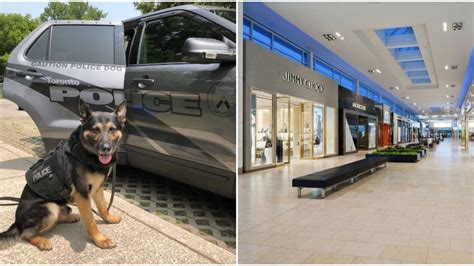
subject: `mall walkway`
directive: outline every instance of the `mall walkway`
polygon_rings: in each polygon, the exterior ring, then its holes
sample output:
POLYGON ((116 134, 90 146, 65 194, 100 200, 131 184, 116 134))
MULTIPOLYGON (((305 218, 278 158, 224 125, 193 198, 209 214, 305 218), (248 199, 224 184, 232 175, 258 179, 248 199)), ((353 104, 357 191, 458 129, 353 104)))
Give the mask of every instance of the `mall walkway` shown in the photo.
POLYGON ((316 199, 311 189, 303 189, 303 198, 297 199, 296 189, 291 187, 291 178, 363 158, 363 153, 311 161, 298 161, 283 167, 241 175, 239 179, 239 261, 243 263, 398 263, 402 262, 423 263, 474 263, 474 144, 469 152, 461 149, 458 143, 454 143, 450 140, 444 140, 436 148, 428 150, 428 157, 415 164, 403 163, 390 163, 387 168, 359 180, 356 184, 345 187, 334 193, 327 193, 326 199, 316 199))

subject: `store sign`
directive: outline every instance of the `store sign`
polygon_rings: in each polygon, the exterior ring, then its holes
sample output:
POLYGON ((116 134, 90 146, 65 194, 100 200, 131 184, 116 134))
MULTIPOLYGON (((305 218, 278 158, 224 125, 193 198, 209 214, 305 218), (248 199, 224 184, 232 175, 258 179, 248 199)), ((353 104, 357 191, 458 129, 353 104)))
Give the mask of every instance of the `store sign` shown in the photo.
POLYGON ((285 81, 290 82, 316 92, 323 93, 324 89, 324 87, 320 84, 314 81, 310 80, 307 79, 298 75, 287 72, 285 72, 281 78, 285 81))
POLYGON ((361 110, 366 111, 366 106, 356 103, 352 103, 352 105, 353 107, 361 110))

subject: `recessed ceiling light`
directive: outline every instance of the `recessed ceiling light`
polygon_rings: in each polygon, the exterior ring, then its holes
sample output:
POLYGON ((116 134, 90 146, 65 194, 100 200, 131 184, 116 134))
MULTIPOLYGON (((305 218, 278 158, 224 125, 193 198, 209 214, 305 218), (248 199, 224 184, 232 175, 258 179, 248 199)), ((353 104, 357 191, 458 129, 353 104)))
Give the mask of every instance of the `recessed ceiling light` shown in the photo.
POLYGON ((323 34, 323 37, 328 41, 335 41, 337 38, 332 34, 323 34))
POLYGON ((463 26, 463 22, 455 22, 453 23, 452 24, 452 30, 455 31, 461 30, 463 26))
POLYGON ((344 36, 343 38, 341 35, 340 40, 344 40, 344 36))
POLYGON ((416 106, 416 103, 414 103, 412 104, 416 106))
POLYGON ((410 97, 408 96, 406 96, 406 99, 410 99, 410 97))
POLYGON ((443 22, 442 27, 443 27, 443 31, 445 31, 446 33, 447 29, 447 22, 443 22))
POLYGON ((367 71, 371 74, 381 74, 382 72, 378 69, 370 69, 367 71))
POLYGON ((337 37, 341 37, 341 34, 337 32, 335 32, 335 34, 337 37))
POLYGON ((397 86, 394 87, 396 88, 394 89, 399 90, 399 87, 397 86))
POLYGON ((450 66, 446 65, 444 67, 445 70, 448 70, 450 68, 448 67, 450 66))

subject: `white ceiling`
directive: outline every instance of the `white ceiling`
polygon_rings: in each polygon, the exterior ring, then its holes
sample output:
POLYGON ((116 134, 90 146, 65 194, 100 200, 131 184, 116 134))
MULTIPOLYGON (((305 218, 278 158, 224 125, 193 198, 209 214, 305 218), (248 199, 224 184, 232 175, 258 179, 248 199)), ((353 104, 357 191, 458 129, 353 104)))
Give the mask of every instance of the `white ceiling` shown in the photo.
POLYGON ((409 100, 403 99, 421 114, 423 110, 429 115, 431 107, 443 107, 443 113, 447 113, 447 106, 454 110, 457 102, 471 50, 474 45, 474 29, 473 25, 474 13, 474 3, 297 3, 269 2, 265 4, 345 60, 360 71, 385 88, 398 86, 400 90, 388 90, 399 98, 409 96, 409 100), (429 71, 433 86, 413 86, 393 58, 389 57, 389 52, 374 35, 372 30, 407 26, 412 26, 415 30, 416 37, 425 60, 434 67, 429 71), (449 27, 454 22, 463 22, 463 30, 454 32, 450 28, 446 33, 442 29, 442 22, 448 22, 449 27), (345 39, 332 42, 328 42, 322 34, 339 32, 345 39), (378 75, 368 74, 368 69, 381 69, 382 73, 378 75), (458 69, 454 71, 444 69, 444 65, 457 65, 458 69), (454 88, 446 88, 446 84, 456 84, 454 88), (454 98, 447 98, 447 95, 454 95, 454 98), (454 104, 447 105, 447 101, 454 104))

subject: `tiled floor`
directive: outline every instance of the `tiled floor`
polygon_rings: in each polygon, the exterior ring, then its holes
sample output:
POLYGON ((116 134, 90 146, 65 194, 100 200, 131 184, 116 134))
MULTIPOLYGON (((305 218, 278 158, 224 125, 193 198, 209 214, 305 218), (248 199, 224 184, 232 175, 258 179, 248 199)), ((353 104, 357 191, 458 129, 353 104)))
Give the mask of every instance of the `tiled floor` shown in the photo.
POLYGON ((326 194, 326 199, 317 199, 316 194, 310 189, 303 189, 303 198, 297 198, 295 189, 290 186, 292 178, 363 158, 364 153, 329 158, 312 161, 295 161, 289 165, 239 176, 239 262, 244 263, 443 263, 474 263, 474 143, 469 151, 460 148, 459 143, 455 143, 448 139, 428 151, 428 156, 416 164, 404 163, 390 163, 387 168, 361 179, 357 183, 326 194))

